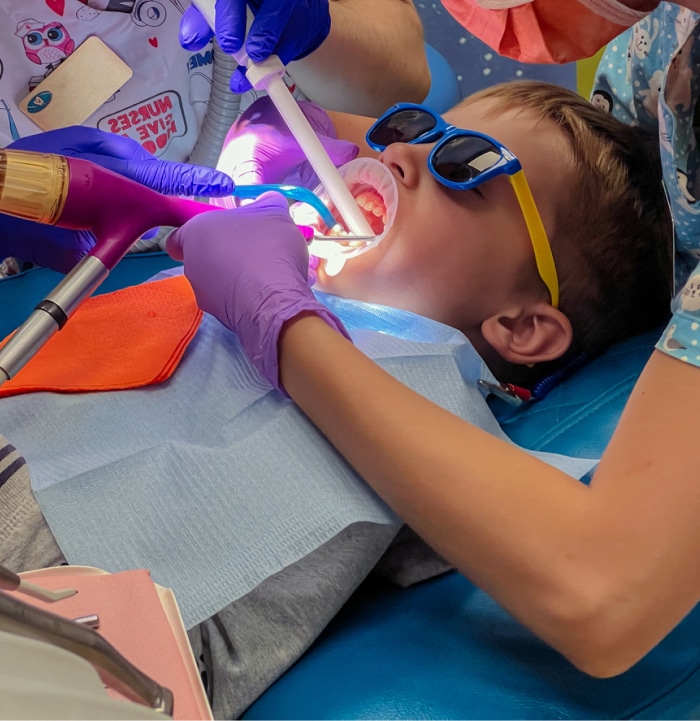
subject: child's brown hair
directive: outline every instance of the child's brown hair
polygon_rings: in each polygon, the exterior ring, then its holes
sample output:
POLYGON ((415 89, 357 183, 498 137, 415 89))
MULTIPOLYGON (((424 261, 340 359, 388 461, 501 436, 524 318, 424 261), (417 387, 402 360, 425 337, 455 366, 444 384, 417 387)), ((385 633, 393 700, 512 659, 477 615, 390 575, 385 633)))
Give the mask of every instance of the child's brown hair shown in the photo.
POLYGON ((550 239, 560 284, 560 308, 574 327, 572 344, 564 356, 556 361, 540 364, 533 369, 509 366, 507 380, 526 385, 560 366, 581 353, 596 355, 616 341, 655 328, 669 315, 672 292, 672 265, 673 227, 663 185, 657 137, 621 122, 568 89, 537 81, 518 81, 494 86, 470 96, 464 103, 487 99, 492 102, 494 114, 505 109, 521 108, 556 124, 567 137, 574 158, 575 186, 571 199, 559 210, 555 233, 550 239))

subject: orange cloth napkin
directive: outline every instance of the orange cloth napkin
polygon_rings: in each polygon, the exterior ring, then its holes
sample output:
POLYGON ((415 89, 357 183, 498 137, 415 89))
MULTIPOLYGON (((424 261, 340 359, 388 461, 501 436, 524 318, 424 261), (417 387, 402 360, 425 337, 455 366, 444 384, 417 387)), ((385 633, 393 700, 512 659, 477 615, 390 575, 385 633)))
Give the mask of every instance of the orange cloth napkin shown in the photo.
POLYGON ((192 288, 184 275, 132 287, 87 299, 76 311, 61 331, 57 332, 15 377, 0 386, 0 397, 39 391, 71 392, 104 391, 137 388, 162 382, 171 376, 200 324, 202 313, 197 306, 192 288))

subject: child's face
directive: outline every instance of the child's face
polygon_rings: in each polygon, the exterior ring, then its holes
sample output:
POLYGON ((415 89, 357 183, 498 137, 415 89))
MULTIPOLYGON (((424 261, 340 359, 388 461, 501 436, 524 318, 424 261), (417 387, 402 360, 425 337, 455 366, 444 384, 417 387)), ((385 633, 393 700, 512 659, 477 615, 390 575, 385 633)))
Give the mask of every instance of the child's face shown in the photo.
MULTIPOLYGON (((478 328, 484 319, 503 311, 507 306, 533 294, 533 287, 546 301, 549 295, 543 283, 537 283, 537 272, 529 236, 522 213, 508 178, 500 175, 473 190, 457 191, 446 188, 433 177, 425 162, 434 144, 392 144, 378 158, 391 171, 398 186, 398 204, 395 220, 383 240, 372 250, 348 261, 339 275, 330 277, 320 270, 318 289, 345 297, 393 306, 436 319, 466 332, 478 328)), ((555 233, 555 209, 571 190, 572 157, 566 139, 554 124, 540 120, 528 111, 511 110, 487 117, 491 102, 485 98, 444 114, 446 121, 458 127, 480 131, 499 140, 520 159, 549 237, 555 233)))

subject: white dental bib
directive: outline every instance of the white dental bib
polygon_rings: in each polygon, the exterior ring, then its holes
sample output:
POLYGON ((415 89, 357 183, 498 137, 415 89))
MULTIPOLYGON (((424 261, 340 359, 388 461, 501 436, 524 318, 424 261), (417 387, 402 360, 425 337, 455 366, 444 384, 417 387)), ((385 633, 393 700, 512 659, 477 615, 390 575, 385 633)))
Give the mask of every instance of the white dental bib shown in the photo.
MULTIPOLYGON (((136 390, 79 394, 31 393, 0 400, 0 423, 27 460, 36 497, 68 562, 116 570, 147 567, 156 582, 174 589, 187 628, 206 619, 271 576, 315 550, 352 523, 365 521, 399 527, 400 521, 345 462, 292 402, 270 388, 249 364, 233 334, 207 315, 172 379, 158 385, 136 390)), ((475 382, 479 377, 489 377, 481 360, 460 332, 413 314, 319 294, 319 299, 343 320, 357 345, 399 380, 450 411, 500 437, 504 437, 475 382)), ((592 461, 548 456, 544 457, 578 478, 591 467, 592 461)))

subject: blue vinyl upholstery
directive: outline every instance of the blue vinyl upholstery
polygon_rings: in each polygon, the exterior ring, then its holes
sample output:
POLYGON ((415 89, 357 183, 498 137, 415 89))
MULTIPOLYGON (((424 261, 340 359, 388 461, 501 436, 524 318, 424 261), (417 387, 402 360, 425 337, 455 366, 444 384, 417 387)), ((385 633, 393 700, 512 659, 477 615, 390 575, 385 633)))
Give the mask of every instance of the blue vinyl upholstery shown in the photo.
MULTIPOLYGON (((405 590, 366 583, 305 656, 247 711, 245 719, 689 719, 700 718, 700 612, 697 608, 664 641, 631 670, 617 678, 601 680, 584 675, 521 626, 492 599, 455 572, 405 590)), ((493 406, 509 434, 523 446, 597 458, 607 442, 637 376, 651 352, 657 334, 650 334, 623 342, 561 384, 542 401, 523 412, 498 403, 493 406)))
POLYGON ((456 74, 445 58, 434 48, 426 43, 425 48, 431 75, 431 87, 423 103, 438 113, 443 113, 457 104, 461 98, 461 92, 456 74))

